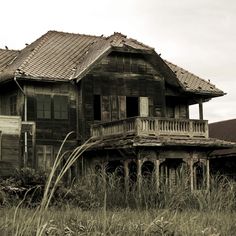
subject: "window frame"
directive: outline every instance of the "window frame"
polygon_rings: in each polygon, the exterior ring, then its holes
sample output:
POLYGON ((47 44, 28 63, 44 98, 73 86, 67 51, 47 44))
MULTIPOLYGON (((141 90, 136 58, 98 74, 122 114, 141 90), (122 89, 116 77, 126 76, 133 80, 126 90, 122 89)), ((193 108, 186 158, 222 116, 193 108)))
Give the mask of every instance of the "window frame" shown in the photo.
POLYGON ((51 95, 45 94, 36 94, 36 118, 40 120, 48 120, 52 119, 52 99, 51 95), (40 113, 41 111, 43 115, 39 115, 39 103, 42 103, 44 108, 40 109, 40 113), (43 103, 39 98, 41 97, 48 98, 48 101, 43 100, 43 103), (45 109, 45 105, 47 105, 47 102, 51 102, 49 104, 49 110, 47 110, 45 109), (45 111, 48 111, 49 112, 49 116, 47 116, 45 115, 45 111))
POLYGON ((58 120, 68 120, 69 118, 69 99, 67 95, 57 95, 57 94, 53 96, 53 119, 58 120), (64 105, 63 107, 59 101, 59 115, 57 118, 55 114, 56 110, 55 107, 56 107, 55 103, 56 99, 55 99, 56 97, 66 99, 65 101, 66 101, 65 107, 64 105), (66 116, 65 117, 61 115, 65 112, 66 114, 66 116), (65 108, 65 110, 61 109, 64 108, 65 108))

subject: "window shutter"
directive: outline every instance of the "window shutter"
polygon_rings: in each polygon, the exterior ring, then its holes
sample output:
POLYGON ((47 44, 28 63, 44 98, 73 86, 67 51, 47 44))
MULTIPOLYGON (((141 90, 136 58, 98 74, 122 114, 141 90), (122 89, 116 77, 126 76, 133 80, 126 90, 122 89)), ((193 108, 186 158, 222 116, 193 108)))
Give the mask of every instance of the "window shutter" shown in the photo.
POLYGON ((142 117, 148 117, 149 113, 149 102, 148 97, 140 97, 139 99, 139 103, 140 107, 139 105, 140 115, 142 117))

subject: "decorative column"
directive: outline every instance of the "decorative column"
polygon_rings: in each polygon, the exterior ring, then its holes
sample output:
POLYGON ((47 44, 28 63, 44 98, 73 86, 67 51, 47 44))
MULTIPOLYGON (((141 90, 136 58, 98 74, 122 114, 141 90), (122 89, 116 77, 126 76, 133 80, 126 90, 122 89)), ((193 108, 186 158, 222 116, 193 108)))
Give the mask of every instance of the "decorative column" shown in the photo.
POLYGON ((207 159, 206 162, 206 187, 208 191, 210 187, 210 170, 209 159, 207 159))
POLYGON ((192 156, 189 162, 190 174, 190 185, 191 193, 194 189, 194 178, 193 163, 193 159, 192 156))
POLYGON ((154 161, 155 169, 155 176, 156 186, 156 190, 158 193, 160 186, 160 161, 161 160, 157 159, 154 161))
POLYGON ((201 99, 199 102, 199 119, 202 120, 203 120, 203 104, 201 99))
POLYGON ((130 161, 126 160, 124 162, 124 173, 125 183, 125 187, 126 197, 129 190, 129 167, 128 166, 129 162, 130 161))
POLYGON ((141 193, 142 179, 142 175, 141 170, 142 166, 142 162, 139 158, 137 161, 137 177, 138 191, 139 198, 141 198, 141 193))

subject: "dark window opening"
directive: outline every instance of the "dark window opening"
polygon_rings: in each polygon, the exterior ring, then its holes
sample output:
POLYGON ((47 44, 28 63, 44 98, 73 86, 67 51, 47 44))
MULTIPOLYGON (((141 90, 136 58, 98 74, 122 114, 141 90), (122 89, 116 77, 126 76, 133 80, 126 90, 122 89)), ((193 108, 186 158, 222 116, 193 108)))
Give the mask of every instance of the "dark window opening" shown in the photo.
POLYGON ((126 97, 126 111, 127 117, 132 117, 139 116, 139 104, 138 100, 139 101, 138 97, 126 97))
POLYGON ((94 103, 93 101, 94 105, 94 120, 101 120, 101 99, 100 95, 94 95, 94 103))
POLYGON ((51 96, 49 95, 37 95, 37 118, 42 119, 50 119, 51 117, 51 96))
POLYGON ((14 95, 10 97, 10 115, 17 115, 17 97, 18 96, 14 95))
POLYGON ((60 120, 65 119, 63 120, 67 119, 68 119, 68 97, 66 96, 61 96, 58 95, 54 96, 54 119, 62 119, 60 120))

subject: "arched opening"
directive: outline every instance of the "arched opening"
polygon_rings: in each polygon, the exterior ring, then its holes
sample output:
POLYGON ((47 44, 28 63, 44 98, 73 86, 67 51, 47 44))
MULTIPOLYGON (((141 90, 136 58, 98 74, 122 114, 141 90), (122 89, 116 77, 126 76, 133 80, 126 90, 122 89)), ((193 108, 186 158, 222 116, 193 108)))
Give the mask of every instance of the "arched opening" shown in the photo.
POLYGON ((195 163, 193 167, 194 173, 194 189, 199 190, 203 189, 204 187, 205 189, 205 180, 204 176, 205 170, 205 166, 202 162, 199 162, 195 163))
POLYGON ((185 162, 184 163, 182 159, 176 159, 172 158, 174 159, 168 159, 162 163, 161 162, 160 169, 160 184, 170 186, 168 187, 173 187, 178 185, 183 184, 188 182, 187 171, 187 166, 185 162))
POLYGON ((109 176, 109 174, 113 174, 118 177, 124 177, 124 170, 123 163, 120 161, 118 160, 114 160, 116 161, 109 161, 107 165, 106 166, 106 172, 109 176))
POLYGON ((154 164, 152 161, 145 161, 142 166, 141 171, 142 176, 144 179, 151 180, 153 175, 154 169, 155 169, 154 164))
POLYGON ((137 165, 135 161, 131 161, 128 166, 129 170, 129 179, 131 184, 134 183, 138 182, 137 181, 137 165))

